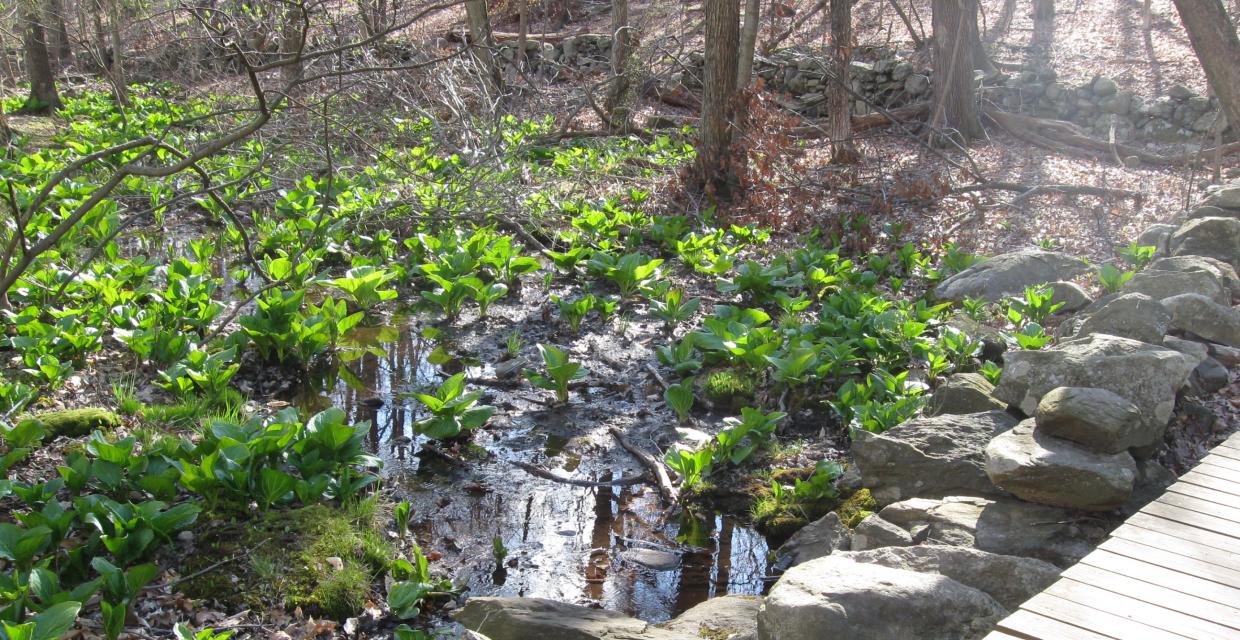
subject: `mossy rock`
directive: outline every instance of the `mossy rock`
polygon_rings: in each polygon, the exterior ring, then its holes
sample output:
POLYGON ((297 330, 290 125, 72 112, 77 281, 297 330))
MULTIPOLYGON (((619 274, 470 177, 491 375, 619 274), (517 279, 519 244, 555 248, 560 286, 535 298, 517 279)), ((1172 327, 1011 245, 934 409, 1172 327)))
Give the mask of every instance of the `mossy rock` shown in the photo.
POLYGON ((851 529, 877 510, 878 506, 868 489, 862 488, 855 492, 841 504, 837 511, 842 522, 851 529))
POLYGON ((49 436, 54 437, 58 436, 77 437, 85 436, 95 430, 107 431, 115 429, 121 426, 121 417, 115 413, 101 408, 82 408, 44 413, 34 417, 47 428, 49 436))
POLYGON ((372 586, 388 568, 396 552, 373 526, 373 514, 359 514, 320 505, 300 509, 270 512, 256 519, 204 534, 200 555, 185 568, 186 575, 207 566, 221 558, 239 556, 240 561, 227 564, 183 584, 180 589, 191 598, 214 599, 228 609, 268 610, 273 607, 301 607, 310 614, 340 621, 360 613, 372 595, 372 586), (337 569, 326 558, 340 558, 342 565, 337 569))
POLYGON ((743 407, 752 405, 757 382, 751 374, 743 373, 733 369, 725 369, 712 372, 701 378, 701 390, 704 396, 721 409, 738 410, 743 407))

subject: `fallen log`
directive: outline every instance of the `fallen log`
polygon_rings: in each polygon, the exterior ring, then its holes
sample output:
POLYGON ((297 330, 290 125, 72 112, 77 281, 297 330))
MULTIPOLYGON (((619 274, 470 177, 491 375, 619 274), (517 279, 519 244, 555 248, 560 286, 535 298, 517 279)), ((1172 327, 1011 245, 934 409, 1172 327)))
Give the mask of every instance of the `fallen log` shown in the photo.
POLYGON ((616 439, 620 445, 646 467, 654 478, 661 497, 666 505, 671 506, 678 501, 678 490, 672 482, 663 463, 652 455, 638 447, 629 441, 617 427, 610 427, 609 431, 616 439))
POLYGON ((557 475, 550 471, 532 464, 516 461, 510 461, 510 464, 519 468, 534 476, 556 482, 570 485, 591 488, 609 486, 629 486, 648 481, 650 473, 644 472, 637 474, 625 476, 608 481, 591 481, 565 477, 557 475))
MULTIPOLYGON (((591 33, 583 30, 564 31, 545 33, 528 33, 525 37, 527 41, 538 42, 558 43, 570 37, 583 36, 589 36, 604 38, 611 37, 604 34, 591 33)), ((470 36, 466 25, 458 25, 451 28, 446 32, 445 37, 449 42, 468 43, 470 36)), ((492 32, 492 37, 495 42, 514 42, 520 40, 520 34, 515 32, 492 32)))

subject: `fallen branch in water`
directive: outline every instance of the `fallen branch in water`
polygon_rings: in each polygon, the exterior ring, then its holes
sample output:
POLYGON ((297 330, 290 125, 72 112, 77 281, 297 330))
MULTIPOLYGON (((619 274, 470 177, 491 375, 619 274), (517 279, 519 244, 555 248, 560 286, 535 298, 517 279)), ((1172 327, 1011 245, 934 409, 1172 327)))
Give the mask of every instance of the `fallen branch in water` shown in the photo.
POLYGON ((610 427, 609 432, 614 436, 621 446, 646 467, 655 478, 660 495, 666 505, 670 506, 675 504, 678 499, 678 490, 672 482, 663 463, 650 454, 628 441, 618 428, 610 427))
POLYGON ((550 471, 532 464, 516 461, 510 461, 510 464, 519 468, 534 476, 556 482, 575 486, 586 487, 621 486, 629 486, 649 481, 649 476, 647 472, 626 476, 607 481, 592 481, 565 477, 557 475, 550 471))

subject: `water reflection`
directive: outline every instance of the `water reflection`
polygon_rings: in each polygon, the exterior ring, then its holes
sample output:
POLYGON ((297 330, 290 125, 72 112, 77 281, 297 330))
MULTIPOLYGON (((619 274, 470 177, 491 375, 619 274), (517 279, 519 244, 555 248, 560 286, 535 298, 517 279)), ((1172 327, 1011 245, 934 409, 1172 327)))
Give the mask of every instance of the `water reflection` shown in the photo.
MULTIPOLYGON (((431 361, 436 347, 409 329, 373 328, 353 333, 341 357, 340 370, 321 393, 304 399, 306 404, 335 404, 353 421, 371 420, 370 446, 385 460, 391 481, 413 505, 420 539, 431 541, 428 549, 446 554, 438 564, 451 569, 458 584, 468 587, 468 594, 543 597, 574 603, 591 602, 651 621, 663 621, 710 597, 728 594, 761 594, 768 550, 765 539, 752 529, 723 516, 667 521, 656 492, 644 486, 591 488, 566 485, 531 476, 507 463, 511 460, 533 463, 563 475, 602 481, 635 472, 631 462, 602 463, 606 456, 582 455, 572 443, 586 428, 580 417, 547 410, 506 411, 504 427, 479 430, 473 441, 491 455, 461 468, 434 457, 418 457, 420 443, 412 426, 420 417, 417 402, 400 396, 443 379, 431 361), (671 562, 659 569, 633 561, 632 550, 647 549, 670 554, 671 562), (509 553, 506 566, 496 568, 491 543, 497 536, 509 553)), ((511 408, 528 402, 504 389, 495 389, 491 403, 511 408)), ((489 367, 469 368, 470 376, 493 375, 489 367)))

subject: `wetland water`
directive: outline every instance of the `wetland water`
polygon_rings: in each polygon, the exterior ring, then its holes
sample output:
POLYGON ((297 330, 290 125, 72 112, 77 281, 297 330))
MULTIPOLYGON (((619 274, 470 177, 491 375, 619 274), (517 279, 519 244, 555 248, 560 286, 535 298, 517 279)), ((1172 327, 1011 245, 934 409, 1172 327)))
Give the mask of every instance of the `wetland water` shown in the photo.
MULTIPOLYGON (((638 392, 624 397, 601 390, 584 399, 576 394, 568 407, 551 408, 537 400, 548 396, 523 384, 499 388, 469 385, 486 393, 484 401, 498 408, 490 423, 472 438, 477 447, 460 449, 463 466, 423 451, 423 440, 413 432, 421 405, 400 395, 439 382, 443 371, 465 371, 472 378, 494 378, 493 366, 445 362, 414 327, 364 329, 353 335, 335 383, 303 403, 340 406, 353 422, 371 421, 369 444, 385 461, 389 483, 414 507, 413 525, 425 552, 443 554, 434 564, 475 595, 544 597, 577 604, 596 604, 654 622, 666 620, 707 598, 728 594, 760 594, 764 588, 768 549, 766 540, 750 527, 720 514, 667 520, 656 491, 646 485, 582 488, 535 477, 509 464, 512 460, 535 464, 558 475, 591 480, 610 479, 640 471, 638 466, 607 434, 607 426, 643 426, 638 416, 651 400, 638 392), (508 554, 501 571, 496 571, 493 544, 498 537, 508 554)), ((474 345, 480 361, 493 361, 499 354, 474 345)))

